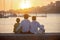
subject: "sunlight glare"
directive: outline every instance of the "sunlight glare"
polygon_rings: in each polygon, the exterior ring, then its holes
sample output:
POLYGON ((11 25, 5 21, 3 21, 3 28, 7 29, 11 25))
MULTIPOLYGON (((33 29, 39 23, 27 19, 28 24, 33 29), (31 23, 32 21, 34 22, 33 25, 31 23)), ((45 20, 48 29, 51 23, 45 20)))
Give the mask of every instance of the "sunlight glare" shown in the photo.
POLYGON ((22 0, 20 4, 19 3, 19 8, 23 9, 27 8, 30 8, 31 6, 30 0, 22 0))

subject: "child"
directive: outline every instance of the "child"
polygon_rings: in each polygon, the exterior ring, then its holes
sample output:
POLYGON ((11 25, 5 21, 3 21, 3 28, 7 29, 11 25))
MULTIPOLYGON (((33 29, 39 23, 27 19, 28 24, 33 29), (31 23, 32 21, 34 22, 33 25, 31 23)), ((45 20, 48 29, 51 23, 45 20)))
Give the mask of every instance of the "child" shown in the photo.
POLYGON ((21 27, 17 32, 16 30, 19 25, 20 25, 19 21, 20 23, 20 19, 18 17, 16 20, 17 23, 14 24, 14 28, 13 32, 16 33, 20 33, 21 31, 21 27))
POLYGON ((30 31, 31 33, 36 34, 38 33, 38 27, 40 27, 39 21, 38 23, 36 20, 36 16, 33 16, 32 19, 30 31))
POLYGON ((20 25, 17 29, 23 28, 22 29, 22 34, 29 34, 30 32, 30 21, 28 20, 29 16, 28 14, 24 14, 24 20, 22 20, 20 25))
POLYGON ((33 16, 32 19, 31 25, 30 32, 35 34, 39 33, 39 32, 38 28, 42 29, 40 31, 44 30, 43 29, 39 22, 36 21, 36 16, 33 16))

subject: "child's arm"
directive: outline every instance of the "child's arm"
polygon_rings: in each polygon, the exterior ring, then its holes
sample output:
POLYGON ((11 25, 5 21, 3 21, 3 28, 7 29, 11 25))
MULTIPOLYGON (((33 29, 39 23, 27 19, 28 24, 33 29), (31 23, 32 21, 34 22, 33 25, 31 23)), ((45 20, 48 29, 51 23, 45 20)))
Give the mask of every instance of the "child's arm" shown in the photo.
POLYGON ((44 25, 41 25, 41 29, 43 33, 45 32, 44 25))
POLYGON ((44 25, 40 25, 38 22, 38 26, 42 32, 45 32, 44 25))

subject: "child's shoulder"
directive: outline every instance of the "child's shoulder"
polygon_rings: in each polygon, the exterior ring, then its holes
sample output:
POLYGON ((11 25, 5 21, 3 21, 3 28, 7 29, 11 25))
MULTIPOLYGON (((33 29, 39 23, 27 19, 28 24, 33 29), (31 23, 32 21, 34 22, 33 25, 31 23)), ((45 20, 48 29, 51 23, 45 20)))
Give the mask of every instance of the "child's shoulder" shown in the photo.
POLYGON ((16 23, 13 25, 19 25, 21 23, 16 23))

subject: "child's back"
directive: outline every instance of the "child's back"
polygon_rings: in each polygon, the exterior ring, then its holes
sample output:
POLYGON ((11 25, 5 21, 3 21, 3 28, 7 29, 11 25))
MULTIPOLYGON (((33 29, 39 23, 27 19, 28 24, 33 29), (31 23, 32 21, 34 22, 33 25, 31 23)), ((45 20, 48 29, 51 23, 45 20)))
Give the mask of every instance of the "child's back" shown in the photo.
POLYGON ((40 27, 40 24, 36 21, 32 21, 31 24, 31 30, 30 31, 35 34, 39 33, 38 32, 38 28, 40 27))
POLYGON ((36 16, 33 16, 32 18, 31 27, 30 32, 34 33, 35 34, 39 33, 38 32, 38 27, 40 27, 39 21, 38 23, 36 20, 36 16))

